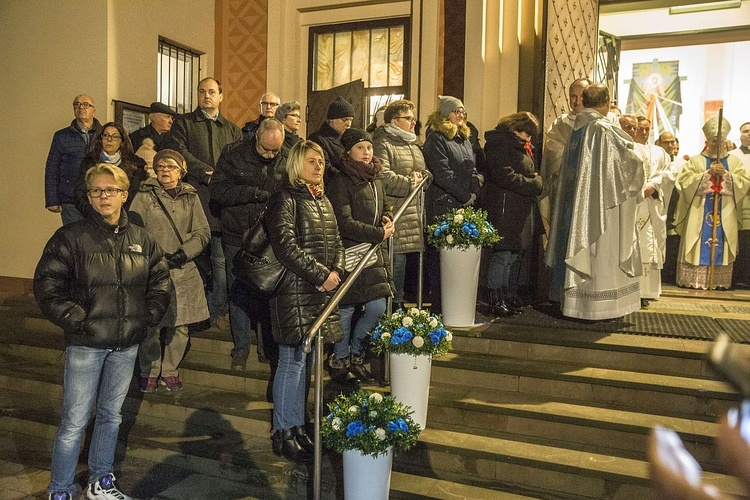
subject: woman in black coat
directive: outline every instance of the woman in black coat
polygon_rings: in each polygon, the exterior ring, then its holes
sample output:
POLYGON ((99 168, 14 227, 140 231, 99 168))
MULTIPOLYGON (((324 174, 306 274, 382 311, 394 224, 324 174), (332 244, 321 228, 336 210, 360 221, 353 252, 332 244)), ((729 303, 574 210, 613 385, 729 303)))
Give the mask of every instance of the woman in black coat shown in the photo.
POLYGON ((502 316, 508 316, 515 313, 507 302, 509 291, 515 284, 510 280, 511 269, 521 251, 529 247, 532 239, 532 209, 542 191, 542 179, 535 170, 530 140, 540 131, 538 120, 530 112, 519 112, 502 118, 495 129, 485 132, 485 151, 487 163, 487 178, 482 195, 481 207, 487 211, 489 222, 495 226, 503 239, 493 247, 487 272, 487 281, 493 313, 502 316))
MULTIPOLYGON (((361 243, 376 244, 386 241, 394 232, 393 218, 386 204, 383 172, 378 158, 374 156, 371 136, 364 130, 349 128, 342 134, 342 141, 346 152, 339 163, 340 171, 331 181, 328 190, 332 201, 343 243, 347 249, 361 243)), ((328 359, 332 378, 342 381, 352 377, 364 382, 373 381, 372 376, 364 365, 367 334, 373 330, 386 308, 388 297, 392 296, 394 289, 385 244, 376 251, 376 262, 363 270, 341 301, 340 313, 344 340, 334 343, 334 354, 328 359), (356 307, 364 307, 364 311, 352 327, 356 307)), ((396 175, 390 172, 389 182, 393 182, 398 194, 407 194, 411 183, 408 177, 396 175)))
POLYGON ((91 206, 87 201, 85 177, 88 169, 100 163, 104 163, 118 166, 127 174, 130 184, 129 195, 124 205, 125 211, 129 209, 130 204, 139 190, 140 184, 150 177, 145 168, 146 164, 144 160, 135 155, 128 135, 121 123, 109 122, 102 127, 101 132, 96 136, 93 148, 83 159, 79 167, 77 189, 75 203, 77 208, 84 216, 92 212, 91 206))
MULTIPOLYGON (((273 384, 273 429, 272 446, 274 452, 296 462, 312 461, 314 445, 305 433, 305 394, 313 357, 302 350, 302 339, 317 318, 323 311, 332 291, 339 285, 344 267, 344 250, 339 235, 333 208, 323 191, 324 154, 320 146, 310 141, 300 141, 290 150, 287 162, 287 169, 290 185, 272 195, 266 205, 263 221, 276 258, 287 268, 277 292, 270 300, 273 337, 279 345, 279 361, 273 384)), ((341 338, 338 314, 334 311, 323 326, 323 335, 327 341, 334 341, 341 338)))

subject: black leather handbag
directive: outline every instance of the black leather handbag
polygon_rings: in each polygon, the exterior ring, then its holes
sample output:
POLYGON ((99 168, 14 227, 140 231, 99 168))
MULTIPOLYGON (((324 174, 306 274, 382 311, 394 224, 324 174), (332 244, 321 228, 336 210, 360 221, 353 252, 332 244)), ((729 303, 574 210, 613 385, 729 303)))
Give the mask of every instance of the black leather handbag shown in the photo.
POLYGON ((233 262, 233 272, 237 278, 243 280, 255 290, 266 295, 271 295, 275 294, 286 270, 285 266, 277 260, 274 253, 263 222, 265 211, 265 206, 259 216, 254 226, 245 232, 241 248, 235 255, 233 262))

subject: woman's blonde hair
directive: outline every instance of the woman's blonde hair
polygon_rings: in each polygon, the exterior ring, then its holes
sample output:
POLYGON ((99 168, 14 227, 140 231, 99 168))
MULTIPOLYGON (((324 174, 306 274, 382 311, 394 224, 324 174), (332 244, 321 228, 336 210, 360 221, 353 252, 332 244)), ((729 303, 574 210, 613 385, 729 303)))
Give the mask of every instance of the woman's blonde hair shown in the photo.
POLYGON ((309 140, 304 140, 296 143, 289 152, 287 159, 287 165, 286 169, 290 183, 293 185, 300 179, 302 172, 305 157, 308 151, 312 150, 319 154, 323 160, 325 156, 323 149, 316 143, 309 140))
POLYGON ((88 169, 85 175, 85 181, 88 190, 91 186, 91 181, 93 177, 100 175, 110 175, 114 177, 115 183, 118 188, 128 191, 130 186, 130 182, 126 173, 120 167, 110 164, 104 163, 100 163, 88 169))

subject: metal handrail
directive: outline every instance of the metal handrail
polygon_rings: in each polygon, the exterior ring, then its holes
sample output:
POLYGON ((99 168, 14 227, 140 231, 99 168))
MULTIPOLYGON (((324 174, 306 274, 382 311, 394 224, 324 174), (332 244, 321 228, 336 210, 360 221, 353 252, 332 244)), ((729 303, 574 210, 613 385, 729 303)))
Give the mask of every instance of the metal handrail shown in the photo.
MULTIPOLYGON (((315 365, 315 406, 314 439, 315 450, 314 457, 314 480, 313 491, 315 500, 319 500, 321 496, 322 456, 322 444, 320 438, 320 424, 322 416, 323 343, 321 329, 324 323, 359 276, 370 258, 383 242, 379 242, 373 245, 368 251, 332 297, 321 314, 315 321, 305 337, 302 348, 305 353, 310 353, 312 349, 312 342, 316 338, 315 365)), ((428 180, 426 175, 408 195, 394 215, 392 221, 394 225, 399 220, 403 213, 414 198, 422 189, 428 180)))

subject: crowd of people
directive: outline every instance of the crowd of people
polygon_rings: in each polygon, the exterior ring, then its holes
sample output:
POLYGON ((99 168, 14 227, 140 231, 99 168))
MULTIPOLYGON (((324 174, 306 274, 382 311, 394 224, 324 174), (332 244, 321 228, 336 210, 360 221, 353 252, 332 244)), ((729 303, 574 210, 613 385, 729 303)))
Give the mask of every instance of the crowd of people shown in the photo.
MULTIPOLYGON (((150 105, 149 125, 128 135, 121 124, 97 122, 93 98, 81 94, 74 99, 74 121, 53 137, 45 173, 46 208, 62 217, 63 225, 48 242, 34 276, 34 290, 42 311, 65 331, 66 345, 63 415, 53 452, 50 498, 64 500, 74 494, 74 469, 91 402, 96 399, 95 449, 89 453, 88 499, 123 498, 112 471, 121 407, 130 382, 123 376, 139 365, 138 384, 142 392, 182 390, 179 371, 193 325, 205 322, 232 335, 231 369, 246 370, 252 343, 256 344, 258 361, 272 364, 269 398, 273 401, 272 451, 295 462, 311 461, 314 446, 306 431, 306 404, 312 358, 301 349, 303 337, 347 275, 346 254, 359 245, 382 245, 324 325, 324 338, 334 346, 326 363, 333 379, 342 382, 373 382, 367 366, 367 337, 392 299, 395 308, 404 307, 408 258, 425 252, 430 308, 438 314, 441 308, 439 253, 424 244, 425 225, 451 210, 471 206, 483 208, 503 239, 487 252, 486 298, 493 316, 515 316, 528 301, 535 242, 546 244, 545 261, 551 269, 550 298, 565 316, 586 320, 607 320, 633 312, 661 295, 662 271, 673 265, 676 284, 697 288, 730 288, 735 257, 750 253, 750 206, 742 207, 749 184, 750 122, 740 126, 742 147, 727 152, 728 123, 710 119, 703 128, 707 145, 701 154, 682 160, 676 136, 666 131, 650 146, 650 122, 644 117, 614 116, 608 88, 582 77, 569 87, 570 107, 543 135, 538 118, 525 111, 502 117, 481 143, 460 99, 444 95, 428 118, 425 142, 416 134, 417 108, 404 98, 386 105, 368 131, 351 128, 356 109, 340 96, 329 105, 324 123, 305 140, 299 136, 301 105, 269 91, 260 98, 258 117, 239 128, 220 112, 223 93, 220 82, 210 77, 199 81, 197 109, 179 116, 161 102, 150 105), (276 293, 268 297, 232 272, 245 232, 262 223, 276 256, 286 269, 276 293), (395 224, 392 213, 425 178, 425 202, 417 195, 395 224), (388 258, 387 245, 393 246, 393 262, 388 258)), ((750 284, 750 264, 738 270, 741 284, 750 284)))

